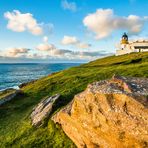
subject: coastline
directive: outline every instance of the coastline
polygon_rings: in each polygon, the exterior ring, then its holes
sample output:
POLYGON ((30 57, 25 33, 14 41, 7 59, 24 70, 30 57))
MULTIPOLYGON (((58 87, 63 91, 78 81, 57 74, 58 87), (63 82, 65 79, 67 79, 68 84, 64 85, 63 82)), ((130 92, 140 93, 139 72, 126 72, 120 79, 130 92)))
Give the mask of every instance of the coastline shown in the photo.
POLYGON ((0 89, 0 93, 1 92, 11 89, 20 90, 20 87, 18 86, 12 86, 14 87, 9 87, 2 89, 0 89))
POLYGON ((21 87, 29 83, 31 83, 36 80, 46 76, 51 75, 54 73, 67 69, 71 67, 74 67, 79 65, 82 63, 51 63, 47 64, 41 63, 22 63, 16 64, 17 63, 13 64, 0 64, 1 71, 0 76, 0 92, 4 91, 8 89, 14 89, 18 90, 21 87), (6 67, 2 66, 4 65, 8 67, 6 67))

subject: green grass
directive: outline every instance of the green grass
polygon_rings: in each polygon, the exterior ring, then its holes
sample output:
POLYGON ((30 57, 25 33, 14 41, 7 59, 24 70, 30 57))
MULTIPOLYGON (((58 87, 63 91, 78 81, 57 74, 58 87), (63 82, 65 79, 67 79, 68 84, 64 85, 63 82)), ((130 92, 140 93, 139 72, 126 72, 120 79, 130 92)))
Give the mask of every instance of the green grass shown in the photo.
POLYGON ((53 147, 57 148, 70 147, 75 147, 71 140, 66 136, 62 130, 59 125, 55 125, 50 119, 48 125, 37 129, 32 127, 30 123, 30 114, 34 106, 44 97, 52 95, 58 93, 62 94, 60 100, 54 109, 54 112, 57 112, 62 107, 72 100, 74 95, 84 90, 88 84, 97 81, 109 78, 111 78, 113 74, 118 74, 124 76, 144 77, 148 77, 148 53, 132 53, 134 54, 119 56, 112 56, 101 59, 76 67, 70 68, 68 69, 43 78, 38 80, 33 83, 26 86, 21 89, 25 92, 23 96, 18 96, 13 100, 6 104, 0 107, 0 148, 7 147, 28 147, 26 148, 33 147, 53 147))

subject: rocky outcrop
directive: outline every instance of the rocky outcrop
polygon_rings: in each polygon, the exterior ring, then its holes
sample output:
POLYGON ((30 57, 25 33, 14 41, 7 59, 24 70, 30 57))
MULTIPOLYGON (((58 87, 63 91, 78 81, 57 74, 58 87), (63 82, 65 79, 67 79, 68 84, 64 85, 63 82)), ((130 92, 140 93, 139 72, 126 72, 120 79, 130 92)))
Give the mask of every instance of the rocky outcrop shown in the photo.
POLYGON ((20 89, 24 87, 25 87, 30 84, 34 84, 37 80, 33 80, 25 83, 20 84, 19 87, 20 89))
POLYGON ((60 124, 64 131, 73 142, 80 148, 96 148, 100 147, 107 148, 119 148, 132 147, 141 148, 148 147, 148 108, 147 110, 148 102, 148 79, 142 78, 128 78, 117 76, 113 76, 112 80, 108 80, 92 83, 94 84, 89 85, 85 91, 75 96, 72 102, 51 118, 56 123, 60 124))
POLYGON ((11 89, 7 89, 1 92, 0 93, 0 105, 4 104, 9 101, 15 98, 18 94, 22 94, 23 92, 20 90, 11 89))
POLYGON ((53 106, 55 102, 60 96, 61 95, 57 94, 55 95, 43 100, 34 108, 32 114, 31 112, 31 117, 32 125, 34 126, 38 126, 42 125, 42 124, 46 118, 48 118, 51 112, 52 112, 53 106))

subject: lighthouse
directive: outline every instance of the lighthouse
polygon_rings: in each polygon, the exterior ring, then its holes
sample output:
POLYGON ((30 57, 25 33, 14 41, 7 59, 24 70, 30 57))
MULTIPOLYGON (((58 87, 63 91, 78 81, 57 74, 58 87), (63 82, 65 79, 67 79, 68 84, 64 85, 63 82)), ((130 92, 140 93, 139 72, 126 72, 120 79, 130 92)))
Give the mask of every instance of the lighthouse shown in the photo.
POLYGON ((125 32, 122 36, 121 40, 117 47, 119 48, 116 50, 116 55, 119 56, 117 55, 129 54, 133 52, 148 52, 148 40, 146 39, 139 40, 141 39, 139 39, 134 41, 130 41, 128 40, 128 36, 125 32))
POLYGON ((120 44, 121 49, 123 50, 127 48, 129 44, 128 40, 128 36, 125 32, 122 36, 120 44))
POLYGON ((121 43, 122 44, 128 44, 128 36, 125 32, 122 36, 121 43))

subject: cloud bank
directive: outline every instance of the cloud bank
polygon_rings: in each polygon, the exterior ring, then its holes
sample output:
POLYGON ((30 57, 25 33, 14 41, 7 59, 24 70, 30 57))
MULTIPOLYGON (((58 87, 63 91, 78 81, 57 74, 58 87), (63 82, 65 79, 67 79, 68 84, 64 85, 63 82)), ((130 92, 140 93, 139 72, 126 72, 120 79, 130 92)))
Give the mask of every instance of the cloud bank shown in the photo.
MULTIPOLYGON (((48 37, 46 36, 43 37, 43 42, 36 46, 36 48, 31 50, 32 49, 24 48, 9 48, 4 51, 0 51, 0 60, 6 58, 7 60, 12 59, 18 60, 19 59, 24 60, 25 58, 25 62, 28 58, 28 61, 33 60, 31 61, 37 60, 35 61, 39 60, 39 62, 43 60, 50 61, 54 60, 59 61, 88 61, 93 60, 97 58, 106 56, 112 54, 105 51, 90 51, 92 52, 81 50, 83 51, 74 51, 67 49, 60 49, 58 48, 53 44, 48 43, 48 37)), ((72 43, 71 41, 70 43, 72 43)))
POLYGON ((21 13, 20 11, 16 10, 12 11, 14 12, 9 12, 9 11, 5 13, 4 12, 4 16, 8 21, 7 28, 13 31, 18 32, 22 32, 27 31, 34 35, 41 35, 43 32, 43 30, 41 26, 39 25, 41 24, 38 24, 36 19, 34 18, 32 14, 28 13, 21 13))
POLYGON ((84 51, 74 51, 66 49, 59 49, 52 44, 44 43, 40 43, 32 53, 32 51, 31 49, 23 48, 9 48, 4 51, 6 52, 1 52, 0 50, 0 60, 4 60, 5 59, 10 60, 14 60, 14 58, 16 62, 17 60, 28 61, 39 61, 37 62, 46 61, 50 62, 53 61, 89 61, 94 60, 100 57, 104 57, 105 56, 110 55, 113 53, 109 53, 104 51, 90 51, 92 52, 84 51))
MULTIPOLYGON (((47 57, 51 57, 59 59, 62 59, 60 58, 67 60, 65 59, 72 60, 91 60, 95 59, 99 57, 105 56, 111 54, 104 51, 90 51, 92 52, 84 51, 73 51, 66 49, 58 49, 55 45, 47 43, 48 39, 46 36, 46 38, 44 37, 43 39, 44 43, 39 44, 36 48, 37 50, 42 52, 43 53, 44 51, 44 55, 47 57)), ((78 45, 82 47, 80 48, 83 48, 87 46, 87 47, 90 45, 88 45, 84 43, 84 44, 80 42, 79 41, 76 37, 65 36, 62 41, 63 41, 63 44, 67 45, 72 44, 73 46, 73 44, 78 46, 78 45)))
POLYGON ((83 23, 84 25, 87 29, 95 34, 95 38, 99 40, 99 39, 103 39, 109 36, 110 36, 113 31, 123 29, 127 30, 130 34, 137 34, 141 32, 143 28, 144 24, 147 20, 147 17, 141 17, 134 15, 130 15, 127 17, 123 17, 117 16, 115 15, 113 10, 111 9, 98 9, 96 12, 89 14, 83 19, 83 23))
POLYGON ((21 57, 27 54, 28 54, 30 49, 24 48, 9 48, 3 53, 0 54, 4 56, 2 57, 21 57))

